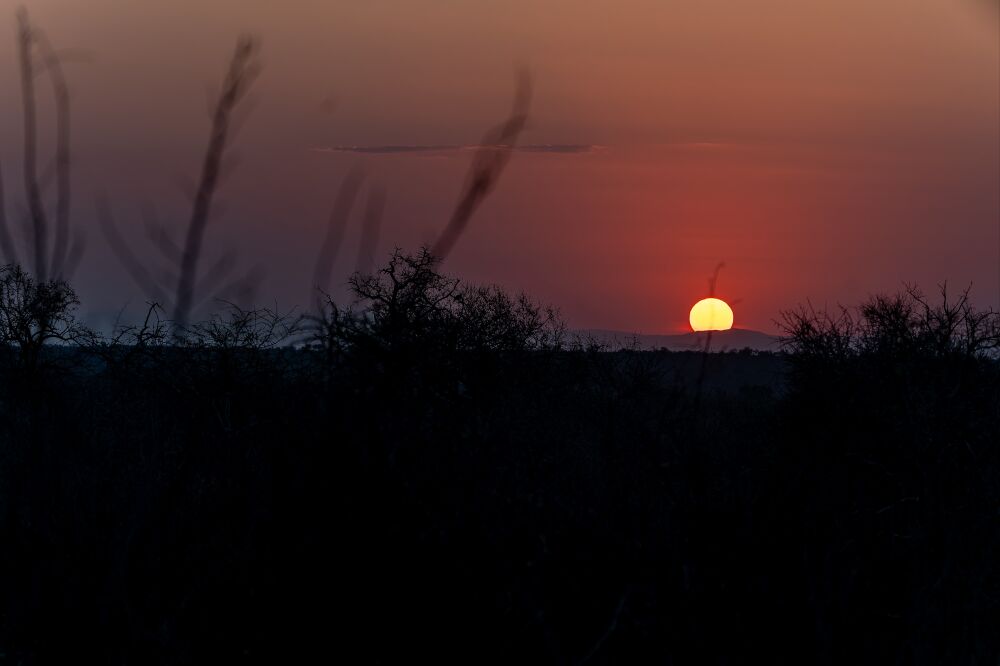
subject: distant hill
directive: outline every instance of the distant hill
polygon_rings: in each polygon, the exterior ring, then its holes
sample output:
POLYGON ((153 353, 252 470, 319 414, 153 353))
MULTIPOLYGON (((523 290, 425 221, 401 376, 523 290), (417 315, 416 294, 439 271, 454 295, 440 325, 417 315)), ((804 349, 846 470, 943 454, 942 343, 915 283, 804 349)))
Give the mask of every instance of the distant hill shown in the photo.
MULTIPOLYGON (((614 346, 630 344, 634 338, 641 349, 658 349, 665 348, 672 351, 699 351, 705 348, 707 333, 702 332, 671 335, 656 335, 632 333, 610 330, 590 329, 574 331, 577 336, 592 338, 596 341, 614 346)), ((716 331, 712 333, 711 351, 725 351, 738 350, 747 348, 760 351, 780 351, 779 338, 756 330, 734 328, 726 331, 716 331)))

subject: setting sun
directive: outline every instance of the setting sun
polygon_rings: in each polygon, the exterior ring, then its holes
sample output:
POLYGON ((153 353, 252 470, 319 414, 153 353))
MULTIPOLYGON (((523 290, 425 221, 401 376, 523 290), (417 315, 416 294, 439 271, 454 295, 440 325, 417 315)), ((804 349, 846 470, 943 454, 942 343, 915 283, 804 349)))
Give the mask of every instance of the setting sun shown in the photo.
POLYGON ((708 298, 701 300, 692 307, 689 318, 690 324, 694 331, 708 331, 727 330, 732 328, 734 317, 733 312, 729 305, 717 298, 708 298))

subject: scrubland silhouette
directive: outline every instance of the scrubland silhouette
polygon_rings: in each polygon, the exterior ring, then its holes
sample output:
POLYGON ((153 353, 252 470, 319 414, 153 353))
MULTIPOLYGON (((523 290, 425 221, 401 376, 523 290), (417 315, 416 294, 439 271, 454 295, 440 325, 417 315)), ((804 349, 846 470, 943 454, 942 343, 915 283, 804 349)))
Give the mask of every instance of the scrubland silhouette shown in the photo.
MULTIPOLYGON (((174 284, 158 284, 116 229, 107 202, 101 205, 106 238, 150 301, 141 322, 93 332, 77 320, 78 298, 67 280, 83 245, 69 241, 68 106, 60 112, 54 240, 33 166, 26 171, 28 262, 18 264, 17 239, 0 216, 0 247, 8 262, 0 271, 0 664, 312 663, 318 659, 363 663, 742 664, 995 663, 1000 655, 1000 528, 1000 367, 1000 316, 974 308, 967 293, 929 298, 914 288, 832 313, 806 307, 783 314, 783 352, 668 352, 601 344, 570 334, 556 310, 494 286, 470 285, 444 272, 442 263, 499 177, 527 118, 530 83, 522 76, 511 115, 479 148, 453 214, 436 243, 414 253, 399 250, 373 271, 385 192, 370 189, 350 299, 339 303, 325 292, 362 177, 356 172, 341 184, 315 266, 311 308, 304 314, 226 303, 208 318, 192 314, 233 268, 226 256, 199 276, 202 243, 235 109, 256 72, 256 42, 240 40, 216 108, 198 192, 182 245, 155 224, 149 239, 177 271, 174 284), (720 388, 711 376, 746 367, 748 358, 769 377, 720 388)), ((21 14, 21 51, 43 52, 59 102, 65 83, 51 50, 21 14)), ((26 135, 33 132, 32 89, 25 88, 26 135)), ((34 164, 34 141, 27 139, 24 161, 34 164)))
POLYGON ((554 311, 499 289, 466 285, 441 273, 433 254, 397 252, 377 274, 351 278, 355 302, 346 307, 327 300, 321 314, 304 318, 237 308, 177 333, 154 305, 143 323, 101 337, 74 322, 72 292, 63 282, 34 283, 15 267, 5 269, 0 287, 0 534, 0 645, 13 663, 56 663, 82 654, 99 663, 275 662, 326 654, 363 662, 396 664, 424 654, 444 662, 641 663, 747 663, 766 656, 773 663, 979 663, 997 656, 998 425, 997 315, 975 310, 966 299, 930 301, 914 290, 832 316, 806 309, 786 314, 786 354, 754 353, 789 368, 782 391, 759 386, 728 392, 698 391, 672 370, 681 362, 701 363, 700 353, 634 351, 587 344, 568 334, 554 311))

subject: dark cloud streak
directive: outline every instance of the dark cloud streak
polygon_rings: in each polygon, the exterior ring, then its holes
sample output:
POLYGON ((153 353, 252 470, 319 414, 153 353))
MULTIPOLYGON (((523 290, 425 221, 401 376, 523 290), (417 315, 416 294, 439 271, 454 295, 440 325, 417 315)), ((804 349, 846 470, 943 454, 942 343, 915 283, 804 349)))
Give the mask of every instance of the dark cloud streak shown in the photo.
MULTIPOLYGON (((413 154, 428 153, 445 153, 476 150, 482 148, 482 144, 470 145, 430 144, 426 145, 402 145, 336 146, 313 148, 313 152, 347 153, 381 155, 413 154)), ((603 146, 592 144, 531 144, 512 147, 512 150, 520 152, 561 154, 582 154, 594 152, 603 149, 603 146)))

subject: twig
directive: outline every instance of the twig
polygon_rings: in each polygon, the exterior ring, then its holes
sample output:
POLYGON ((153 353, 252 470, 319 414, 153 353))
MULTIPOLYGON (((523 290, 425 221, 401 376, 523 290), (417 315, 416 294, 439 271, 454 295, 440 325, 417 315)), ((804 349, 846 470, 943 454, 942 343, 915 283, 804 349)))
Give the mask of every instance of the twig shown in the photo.
POLYGON ((18 259, 16 249, 8 227, 6 215, 6 206, 2 170, 0 167, 0 251, 5 262, 11 264, 18 263, 18 259))
POLYGON ((32 61, 32 47, 35 42, 27 11, 21 7, 18 11, 18 31, 23 120, 23 174, 26 196, 31 219, 35 274, 38 281, 45 281, 47 274, 46 256, 47 236, 47 222, 38 183, 36 147, 37 138, 34 78, 35 74, 32 61))
POLYGON ((363 170, 356 167, 350 171, 339 187, 328 221, 326 234, 316 259, 310 291, 310 300, 314 300, 317 310, 321 309, 321 303, 318 291, 328 289, 332 268, 342 242, 348 218, 353 207, 356 196, 364 178, 363 170))
POLYGON ((118 231, 112 212, 106 198, 99 197, 96 205, 98 217, 105 236, 119 261, 137 284, 150 295, 153 300, 160 302, 168 302, 165 293, 133 253, 118 231))
POLYGON ((212 200, 217 186, 230 128, 230 121, 233 111, 243 97, 258 74, 259 68, 253 59, 256 51, 256 42, 251 37, 243 36, 238 40, 223 87, 214 111, 211 133, 203 164, 201 176, 195 197, 182 254, 180 272, 175 299, 174 320, 182 329, 190 316, 201 246, 211 210, 212 200))
POLYGON ((67 255, 69 248, 69 214, 71 190, 70 175, 70 102, 69 93, 60 58, 52 48, 50 43, 42 32, 35 30, 34 35, 43 56, 46 70, 52 83, 56 109, 56 155, 55 166, 57 194, 55 240, 51 260, 53 277, 60 278, 67 274, 66 269, 67 255))
POLYGON ((365 212, 364 223, 359 249, 356 271, 360 273, 370 273, 374 263, 374 257, 380 234, 382 217, 385 204, 385 190, 380 186, 375 186, 369 193, 365 212))
POLYGON ((579 662, 580 666, 586 663, 596 655, 604 644, 616 629, 618 620, 626 602, 628 594, 628 588, 626 587, 619 599, 613 613, 609 624, 593 646, 583 658, 579 662))
MULTIPOLYGON (((711 346, 713 334, 713 330, 708 330, 702 355, 702 361, 696 386, 695 403, 695 412, 697 412, 700 406, 704 381, 707 373, 707 367, 711 346)), ((709 281, 709 297, 714 297, 715 295, 719 273, 725 265, 723 261, 717 264, 709 281)))
POLYGON ((496 185, 505 168, 517 139, 526 125, 531 95, 531 80, 529 74, 522 70, 519 74, 514 104, 510 115, 506 121, 486 134, 477 149, 461 196, 448 224, 430 250, 433 255, 443 261, 448 255, 466 228, 471 217, 496 185))

